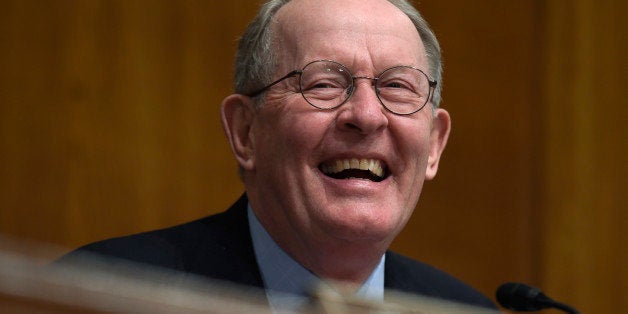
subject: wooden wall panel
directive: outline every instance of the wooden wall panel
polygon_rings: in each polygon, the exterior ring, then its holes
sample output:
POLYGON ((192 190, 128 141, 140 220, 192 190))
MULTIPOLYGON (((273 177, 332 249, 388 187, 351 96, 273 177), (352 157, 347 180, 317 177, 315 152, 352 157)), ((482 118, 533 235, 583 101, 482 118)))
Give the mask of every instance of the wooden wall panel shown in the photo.
MULTIPOLYGON (((492 0, 475 1, 455 0, 447 1, 421 1, 419 6, 441 41, 445 57, 444 106, 453 116, 453 132, 436 180, 426 184, 420 203, 408 226, 393 245, 396 250, 439 266, 476 286, 490 296, 501 281, 520 280, 542 286, 550 294, 592 312, 612 312, 627 306, 620 293, 626 290, 626 251, 622 245, 626 220, 622 189, 625 185, 625 75, 618 64, 626 47, 619 12, 626 12, 619 0, 594 1, 492 0)), ((68 249, 92 241, 176 224, 225 209, 242 191, 235 164, 221 130, 218 110, 221 100, 231 92, 232 63, 236 40, 258 8, 256 1, 130 0, 57 1, 7 0, 0 13, 0 233, 61 245, 68 249)))
POLYGON ((0 177, 2 208, 0 229, 5 233, 67 245, 71 247, 98 239, 182 222, 226 207, 241 191, 234 162, 220 128, 218 107, 221 101, 231 90, 231 62, 237 38, 258 5, 241 1, 217 2, 194 1, 8 1, 2 13, 1 86, 1 125, 2 172, 0 177))
POLYGON ((547 21, 545 69, 543 73, 545 83, 546 105, 542 111, 545 134, 544 164, 543 241, 538 254, 542 259, 541 284, 558 298, 570 301, 584 313, 618 313, 628 309, 626 294, 628 288, 627 255, 625 231, 628 227, 628 217, 626 209, 627 164, 626 91, 626 31, 628 24, 622 14, 628 9, 628 5, 621 1, 555 1, 546 2, 547 21))

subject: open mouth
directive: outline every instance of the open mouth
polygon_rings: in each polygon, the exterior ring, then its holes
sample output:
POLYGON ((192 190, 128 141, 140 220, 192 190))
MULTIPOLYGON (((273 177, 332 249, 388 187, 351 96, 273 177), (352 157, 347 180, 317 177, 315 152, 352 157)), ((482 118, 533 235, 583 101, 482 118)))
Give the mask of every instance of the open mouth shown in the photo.
POLYGON ((351 159, 342 159, 334 160, 322 163, 318 168, 326 175, 335 179, 350 179, 355 178, 368 180, 376 182, 381 182, 389 175, 385 165, 382 161, 374 159, 361 159, 353 158, 351 159))

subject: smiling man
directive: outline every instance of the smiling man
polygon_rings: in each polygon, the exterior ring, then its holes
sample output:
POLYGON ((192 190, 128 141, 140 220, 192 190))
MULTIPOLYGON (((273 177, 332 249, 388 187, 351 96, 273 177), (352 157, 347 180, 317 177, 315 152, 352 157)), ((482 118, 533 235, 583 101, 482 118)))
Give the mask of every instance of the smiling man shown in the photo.
POLYGON ((239 168, 247 193, 226 212, 176 227, 92 244, 79 250, 115 256, 201 275, 265 288, 272 306, 298 303, 312 285, 323 279, 353 283, 357 295, 381 300, 387 288, 493 308, 491 301, 463 283, 431 267, 388 251, 389 245, 406 224, 418 201, 424 181, 435 177, 440 157, 446 144, 450 128, 449 114, 439 107, 441 68, 439 47, 434 35, 417 11, 405 1, 365 0, 336 1, 295 0, 291 1, 271 1, 263 7, 240 41, 236 63, 235 94, 226 97, 221 108, 223 126, 239 168))

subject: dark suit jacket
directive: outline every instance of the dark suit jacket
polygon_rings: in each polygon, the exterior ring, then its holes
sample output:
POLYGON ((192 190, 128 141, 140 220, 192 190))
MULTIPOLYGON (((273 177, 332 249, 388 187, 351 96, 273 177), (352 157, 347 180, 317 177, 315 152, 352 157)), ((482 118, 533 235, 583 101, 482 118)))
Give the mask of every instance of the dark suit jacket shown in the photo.
MULTIPOLYGON (((247 198, 244 194, 232 207, 225 212, 174 227, 123 237, 106 240, 87 245, 63 257, 60 262, 71 260, 85 252, 95 253, 190 273, 216 279, 229 281, 245 285, 263 288, 264 286, 254 252, 247 219, 247 198)), ((386 255, 385 270, 385 288, 492 308, 496 307, 487 297, 449 275, 428 265, 388 251, 386 255)))

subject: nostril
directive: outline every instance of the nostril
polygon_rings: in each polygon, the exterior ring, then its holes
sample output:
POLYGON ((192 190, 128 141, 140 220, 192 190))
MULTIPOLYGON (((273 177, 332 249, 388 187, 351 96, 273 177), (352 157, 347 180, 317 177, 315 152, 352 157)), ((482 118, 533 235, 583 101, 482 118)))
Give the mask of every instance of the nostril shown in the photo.
POLYGON ((345 126, 349 129, 354 130, 361 131, 361 128, 358 126, 352 123, 345 123, 345 126))

